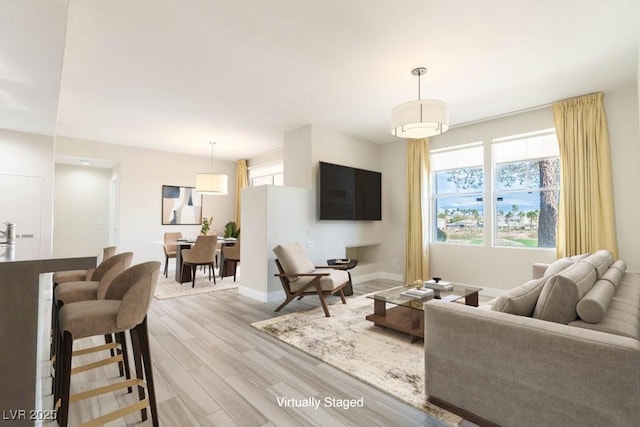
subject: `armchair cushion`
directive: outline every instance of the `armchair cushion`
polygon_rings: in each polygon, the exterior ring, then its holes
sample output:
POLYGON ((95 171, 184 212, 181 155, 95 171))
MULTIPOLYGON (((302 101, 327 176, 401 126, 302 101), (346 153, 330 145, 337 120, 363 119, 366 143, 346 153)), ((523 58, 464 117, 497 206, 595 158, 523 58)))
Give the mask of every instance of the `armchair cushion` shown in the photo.
MULTIPOLYGON (((315 267, 311 260, 309 259, 299 242, 295 242, 276 246, 273 251, 280 262, 285 273, 290 274, 302 274, 314 272, 315 267)), ((288 279, 292 282, 299 280, 299 277, 292 277, 288 279)))
MULTIPOLYGON (((313 273, 324 274, 329 274, 320 277, 320 286, 322 291, 329 291, 333 290, 349 281, 349 277, 347 272, 343 270, 325 269, 320 269, 318 270, 314 270, 313 273)), ((291 283, 290 287, 292 292, 297 292, 315 278, 311 276, 299 277, 294 283, 291 283)), ((316 292, 315 286, 310 286, 309 292, 316 292)))

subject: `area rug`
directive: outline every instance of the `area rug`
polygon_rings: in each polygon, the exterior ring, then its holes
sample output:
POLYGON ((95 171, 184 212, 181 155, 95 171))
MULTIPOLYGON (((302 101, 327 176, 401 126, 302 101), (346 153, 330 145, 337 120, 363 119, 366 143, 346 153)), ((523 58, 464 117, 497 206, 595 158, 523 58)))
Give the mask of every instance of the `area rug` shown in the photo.
POLYGON ((212 292, 234 289, 238 288, 238 283, 232 281, 233 278, 226 278, 223 280, 216 278, 217 284, 208 280, 208 276, 196 277, 195 286, 193 289, 191 281, 180 284, 171 275, 168 279, 161 275, 158 280, 157 286, 154 295, 156 299, 164 299, 188 296, 212 292))
POLYGON ((426 412, 451 426, 459 426, 463 419, 426 401, 424 390, 424 350, 422 341, 411 344, 409 336, 398 332, 373 326, 365 317, 373 311, 373 301, 364 296, 348 299, 348 304, 334 304, 330 306, 331 317, 326 318, 320 307, 253 323, 252 326, 341 370, 401 400, 426 412))

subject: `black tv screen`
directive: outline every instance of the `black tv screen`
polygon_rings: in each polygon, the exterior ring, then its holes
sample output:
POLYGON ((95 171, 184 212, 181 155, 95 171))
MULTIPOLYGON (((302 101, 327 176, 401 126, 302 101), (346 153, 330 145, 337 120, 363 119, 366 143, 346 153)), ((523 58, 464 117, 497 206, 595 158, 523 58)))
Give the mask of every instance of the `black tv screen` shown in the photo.
POLYGON ((319 220, 381 220, 381 173, 323 162, 319 162, 320 187, 319 191, 320 211, 319 220))

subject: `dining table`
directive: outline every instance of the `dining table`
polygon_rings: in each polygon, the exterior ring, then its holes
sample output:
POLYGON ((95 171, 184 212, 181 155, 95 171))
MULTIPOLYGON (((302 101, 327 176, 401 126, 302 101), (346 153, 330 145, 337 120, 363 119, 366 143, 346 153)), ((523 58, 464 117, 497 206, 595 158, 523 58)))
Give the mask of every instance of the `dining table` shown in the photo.
MULTIPOLYGON (((192 273, 191 269, 183 269, 183 262, 181 252, 184 249, 190 249, 195 243, 195 239, 186 238, 182 239, 178 239, 173 242, 168 242, 168 244, 177 246, 176 259, 175 280, 180 283, 191 282, 192 280, 192 273)), ((220 278, 234 275, 235 266, 234 263, 225 263, 223 252, 220 250, 219 268, 220 278)), ((236 242, 236 238, 223 238, 218 240, 217 245, 219 249, 223 246, 233 246, 236 242)))

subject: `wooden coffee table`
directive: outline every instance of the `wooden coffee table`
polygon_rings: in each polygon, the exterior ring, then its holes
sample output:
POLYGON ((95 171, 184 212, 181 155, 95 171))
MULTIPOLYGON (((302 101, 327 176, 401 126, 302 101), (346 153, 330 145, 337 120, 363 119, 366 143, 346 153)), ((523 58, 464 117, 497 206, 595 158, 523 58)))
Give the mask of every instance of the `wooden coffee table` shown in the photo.
POLYGON ((412 343, 424 337, 424 304, 432 299, 441 299, 453 302, 464 299, 465 305, 478 306, 478 295, 481 288, 473 286, 460 284, 454 284, 452 290, 446 291, 434 291, 434 296, 421 299, 415 299, 400 294, 411 288, 404 286, 400 286, 366 296, 374 300, 374 313, 366 316, 366 320, 372 321, 374 325, 399 331, 409 334, 412 343), (388 308, 387 304, 394 306, 388 308))

